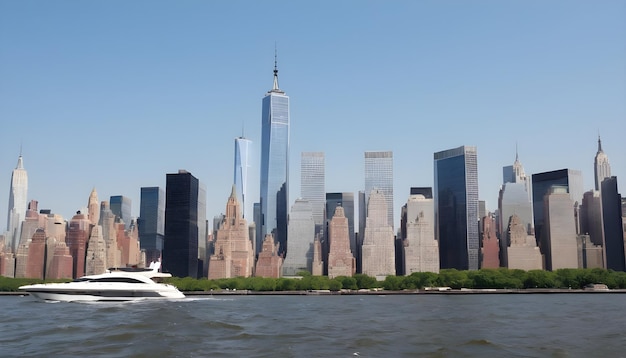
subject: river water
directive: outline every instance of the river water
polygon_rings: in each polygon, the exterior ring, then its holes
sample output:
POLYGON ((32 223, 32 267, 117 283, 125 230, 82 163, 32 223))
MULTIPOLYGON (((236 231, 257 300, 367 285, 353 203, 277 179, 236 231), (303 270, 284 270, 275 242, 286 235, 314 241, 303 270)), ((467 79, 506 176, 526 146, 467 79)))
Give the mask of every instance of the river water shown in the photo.
POLYGON ((304 296, 230 296, 192 297, 175 301, 123 303, 46 303, 27 296, 0 296, 0 357, 41 357, 64 356, 107 357, 457 357, 626 357, 626 294, 593 294, 517 294, 304 296))

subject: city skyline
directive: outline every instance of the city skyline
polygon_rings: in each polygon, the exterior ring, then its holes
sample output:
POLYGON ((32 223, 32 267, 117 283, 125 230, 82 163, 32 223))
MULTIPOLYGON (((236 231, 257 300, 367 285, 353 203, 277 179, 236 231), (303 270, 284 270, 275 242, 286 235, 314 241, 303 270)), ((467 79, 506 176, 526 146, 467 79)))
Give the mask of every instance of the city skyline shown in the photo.
MULTIPOLYGON (((299 159, 302 152, 325 152, 326 192, 353 192, 363 190, 363 152, 389 149, 394 156, 394 228, 399 226, 399 209, 406 201, 412 186, 433 186, 432 153, 465 144, 477 146, 479 199, 486 200, 489 211, 496 210, 502 167, 513 164, 517 147, 527 175, 567 168, 582 170, 585 191, 594 188, 594 159, 599 134, 618 184, 626 174, 623 135, 626 131, 625 40, 624 3, 587 4, 583 2, 523 3, 494 4, 480 1, 474 4, 370 3, 355 7, 352 1, 335 5, 335 15, 320 7, 290 4, 278 10, 265 9, 259 4, 248 4, 241 14, 251 24, 230 24, 215 14, 236 16, 235 5, 191 4, 172 6, 158 1, 147 7, 130 3, 123 15, 117 7, 97 2, 85 4, 40 2, 38 7, 8 2, 0 3, 0 39, 4 45, 0 63, 0 115, 3 119, 0 143, 1 202, 8 203, 10 176, 21 148, 29 177, 28 200, 38 200, 40 209, 50 209, 69 221, 95 186, 102 199, 119 194, 132 199, 132 216, 139 216, 140 187, 165 186, 166 174, 185 168, 207 185, 207 217, 222 213, 232 185, 232 169, 232 139, 240 133, 242 124, 253 144, 249 183, 253 202, 258 201, 261 144, 259 102, 269 85, 275 41, 279 52, 281 85, 291 96, 290 187, 288 208, 300 195, 299 159), (249 36, 251 27, 283 30, 249 36), (275 15, 282 20, 268 25, 260 19, 275 15), (159 30, 162 18, 178 26, 159 30)), ((0 205, 0 217, 7 217, 6 205, 0 205)))

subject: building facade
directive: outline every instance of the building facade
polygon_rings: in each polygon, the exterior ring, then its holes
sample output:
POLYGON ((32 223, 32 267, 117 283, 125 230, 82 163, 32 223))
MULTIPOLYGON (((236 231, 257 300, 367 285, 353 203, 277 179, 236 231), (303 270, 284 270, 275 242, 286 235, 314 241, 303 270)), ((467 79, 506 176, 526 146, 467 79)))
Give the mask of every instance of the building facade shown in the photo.
POLYGON ((544 215, 545 221, 543 229, 544 233, 540 242, 540 247, 545 259, 545 269, 551 271, 563 268, 579 268, 577 239, 574 202, 571 198, 565 186, 555 185, 551 187, 550 191, 544 198, 544 215))
POLYGON ((601 184, 601 194, 604 241, 604 250, 606 261, 606 268, 615 271, 626 271, 626 267, 623 226, 621 207, 621 196, 618 191, 617 182, 617 177, 613 176, 604 179, 601 184))
POLYGON ((197 278, 198 274, 198 207, 199 181, 191 173, 180 169, 178 173, 167 174, 166 179, 165 235, 162 268, 177 277, 188 277, 197 278))
POLYGON ((132 201, 130 198, 120 195, 115 196, 111 196, 109 202, 111 211, 124 222, 126 230, 128 229, 131 222, 131 217, 132 201))
POLYGON ((434 153, 434 181, 436 236, 439 242, 440 263, 442 268, 453 268, 461 270, 476 270, 479 266, 479 262, 478 201, 478 185, 477 154, 476 147, 470 146, 462 146, 457 148, 434 153))
POLYGON ((140 201, 140 216, 138 220, 138 225, 140 244, 141 249, 146 251, 146 262, 158 261, 162 254, 163 248, 165 229, 165 191, 159 187, 142 187, 140 201))
MULTIPOLYGON (((440 268, 439 259, 439 246, 435 238, 434 205, 431 188, 430 193, 426 192, 420 191, 421 194, 411 194, 403 211, 403 217, 401 221, 403 240, 403 250, 404 274, 409 275, 414 272, 431 272, 438 273, 440 268), (431 194, 426 198, 423 194, 431 194)), ((411 192, 419 193, 412 190, 411 192)))
POLYGON ((394 223, 394 214, 393 175, 393 153, 390 151, 366 151, 364 154, 365 162, 364 166, 365 184, 365 206, 359 209, 365 211, 362 217, 367 217, 367 209, 369 200, 369 196, 373 189, 377 189, 378 191, 382 192, 387 203, 387 220, 393 231, 394 223))
POLYGON ((601 190, 601 184, 604 179, 611 177, 611 168, 609 163, 608 156, 603 152, 601 142, 600 136, 598 136, 598 149, 596 155, 594 159, 594 172, 595 186, 595 190, 601 190))
POLYGON ((317 233, 323 230, 324 226, 325 210, 325 157, 323 152, 301 152, 301 198, 309 201, 313 215, 313 219, 315 224, 315 232, 317 233))
POLYGON ((253 203, 248 196, 248 187, 249 171, 251 167, 252 144, 251 140, 245 138, 243 136, 235 138, 234 159, 234 182, 237 197, 241 203, 242 217, 248 221, 253 219, 252 207, 253 203))
POLYGON ((298 272, 303 271, 312 272, 313 249, 313 245, 316 233, 315 234, 316 225, 312 205, 307 199, 296 199, 289 216, 288 233, 289 240, 287 254, 284 260, 282 269, 283 271, 283 276, 295 276, 298 272))
POLYGON ((262 123, 260 193, 261 215, 261 237, 271 233, 280 245, 280 254, 286 250, 287 236, 288 194, 288 174, 290 129, 289 98, 278 86, 278 71, 275 61, 273 87, 265 96, 262 101, 262 123))
POLYGON ((328 256, 328 277, 331 279, 338 276, 353 276, 356 272, 356 261, 350 249, 349 233, 348 228, 348 220, 345 215, 343 207, 339 206, 335 208, 335 211, 328 228, 330 245, 328 256))
POLYGON ((361 250, 362 254, 362 273, 380 280, 384 280, 386 276, 392 275, 396 275, 395 264, 395 255, 394 234, 393 229, 388 221, 387 201, 383 192, 379 190, 373 189, 369 196, 366 223, 363 242, 361 250))
POLYGON ((7 230, 8 234, 6 240, 9 244, 8 245, 14 253, 18 250, 17 249, 21 235, 21 223, 24 219, 26 214, 28 201, 27 199, 28 185, 28 177, 27 172, 24 168, 21 152, 18 159, 16 168, 12 171, 7 220, 7 230))

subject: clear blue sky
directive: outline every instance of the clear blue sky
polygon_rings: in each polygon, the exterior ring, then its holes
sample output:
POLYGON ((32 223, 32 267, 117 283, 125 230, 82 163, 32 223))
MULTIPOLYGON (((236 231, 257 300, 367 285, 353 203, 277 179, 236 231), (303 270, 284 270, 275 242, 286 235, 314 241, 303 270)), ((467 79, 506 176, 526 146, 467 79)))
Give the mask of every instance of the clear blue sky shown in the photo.
POLYGON ((433 186, 433 152, 464 145, 478 146, 479 194, 490 210, 496 209, 503 166, 512 164, 518 144, 520 159, 528 174, 565 168, 583 170, 586 190, 593 188, 593 162, 599 132, 621 192, 626 195, 626 1, 270 1, 0 1, 0 230, 4 230, 11 172, 15 167, 21 144, 29 181, 29 198, 67 218, 86 204, 91 190, 95 186, 102 201, 115 194, 132 198, 134 216, 139 214, 140 186, 165 186, 165 175, 185 168, 207 185, 208 219, 224 211, 232 183, 234 139, 244 131, 257 151, 250 181, 252 196, 258 197, 261 99, 271 87, 275 42, 278 48, 280 86, 291 98, 290 202, 300 195, 300 152, 323 151, 326 156, 326 192, 364 190, 363 153, 369 150, 393 150, 394 159, 395 222, 399 222, 399 209, 407 200, 410 186, 433 186))

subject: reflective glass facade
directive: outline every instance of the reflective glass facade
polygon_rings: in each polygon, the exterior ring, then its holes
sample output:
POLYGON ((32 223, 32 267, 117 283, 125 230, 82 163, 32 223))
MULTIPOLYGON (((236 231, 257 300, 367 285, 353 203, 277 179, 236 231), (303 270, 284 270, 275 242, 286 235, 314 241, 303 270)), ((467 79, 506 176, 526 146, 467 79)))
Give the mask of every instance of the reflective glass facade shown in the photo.
MULTIPOLYGON (((370 193, 373 189, 377 189, 384 194, 387 205, 387 216, 389 225, 394 228, 393 173, 393 153, 390 151, 370 151, 365 153, 365 204, 367 208, 370 193)), ((365 210, 364 207, 359 210, 365 210)))
POLYGON ((165 191, 158 187, 141 187, 140 215, 138 225, 140 244, 141 249, 146 250, 146 259, 148 263, 161 257, 163 246, 165 227, 165 191))
POLYGON ((435 205, 436 233, 439 244, 440 262, 441 268, 453 268, 461 270, 478 269, 479 262, 478 203, 478 188, 477 155, 476 148, 472 146, 462 146, 457 148, 434 153, 434 183, 435 205))
POLYGON ((288 194, 289 115, 289 98, 284 92, 274 88, 262 99, 262 126, 260 192, 262 231, 262 238, 268 233, 274 232, 274 238, 280 244, 279 253, 285 252, 287 236, 288 194))
POLYGON ((248 187, 248 170, 250 169, 251 141, 242 137, 235 138, 234 163, 234 183, 236 190, 237 198, 241 204, 242 216, 249 221, 252 219, 252 202, 248 197, 247 191, 248 187))
POLYGON ((325 157, 323 152, 303 152, 301 155, 301 197, 309 201, 311 205, 311 209, 313 213, 313 217, 316 227, 316 232, 322 228, 324 222, 325 192, 325 157))
POLYGON ((132 201, 130 198, 122 196, 110 196, 110 209, 116 216, 121 218, 124 222, 126 229, 129 229, 131 222, 131 213, 132 201))
POLYGON ((197 278, 198 274, 198 221, 199 181, 190 173, 182 170, 174 174, 167 174, 166 181, 165 235, 162 268, 177 277, 188 277, 197 278))

